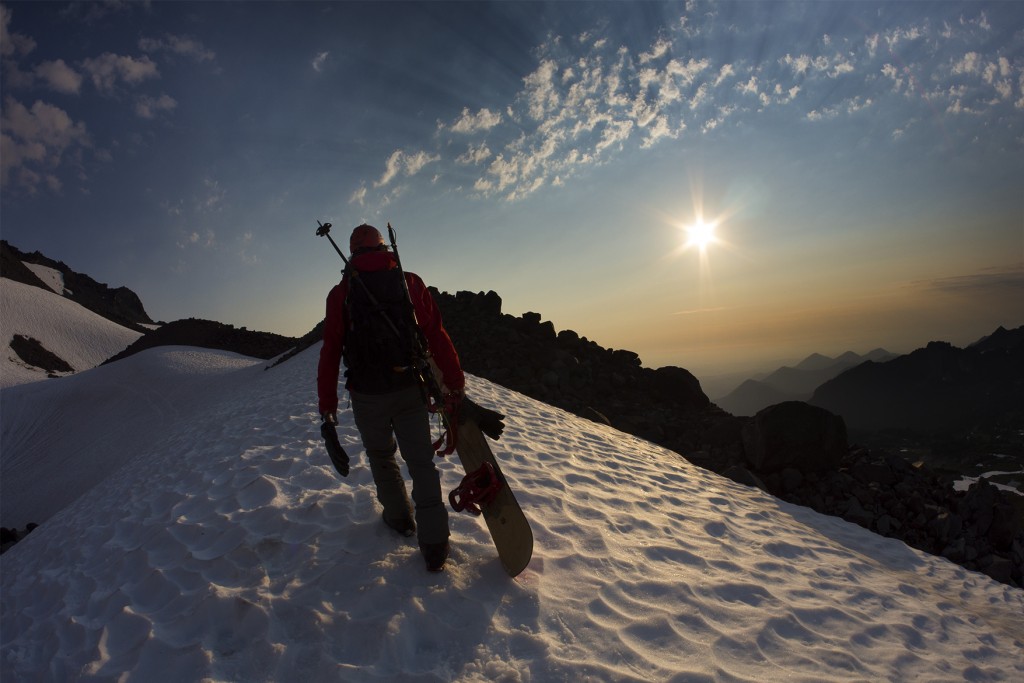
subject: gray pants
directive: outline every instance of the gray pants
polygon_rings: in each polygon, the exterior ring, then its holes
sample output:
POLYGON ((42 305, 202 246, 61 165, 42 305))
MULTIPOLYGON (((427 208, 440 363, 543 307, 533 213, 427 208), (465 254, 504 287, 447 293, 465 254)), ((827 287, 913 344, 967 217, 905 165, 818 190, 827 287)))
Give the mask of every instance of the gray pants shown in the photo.
POLYGON ((435 466, 428 412, 419 387, 415 386, 395 392, 379 395, 350 392, 355 423, 360 433, 368 458, 378 497, 387 519, 396 521, 409 518, 412 508, 401 471, 395 456, 397 447, 406 463, 412 480, 412 499, 415 503, 415 517, 419 544, 442 543, 449 537, 448 516, 441 490, 440 475, 435 466))

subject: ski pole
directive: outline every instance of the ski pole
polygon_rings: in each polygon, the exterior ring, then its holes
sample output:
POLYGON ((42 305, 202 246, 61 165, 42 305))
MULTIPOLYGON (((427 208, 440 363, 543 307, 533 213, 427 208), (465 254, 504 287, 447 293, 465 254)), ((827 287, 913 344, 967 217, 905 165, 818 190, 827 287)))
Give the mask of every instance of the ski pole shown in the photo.
POLYGON ((329 223, 323 224, 317 219, 318 227, 316 234, 318 236, 326 236, 334 248, 345 264, 346 268, 349 266, 349 262, 329 233, 333 224, 329 223))

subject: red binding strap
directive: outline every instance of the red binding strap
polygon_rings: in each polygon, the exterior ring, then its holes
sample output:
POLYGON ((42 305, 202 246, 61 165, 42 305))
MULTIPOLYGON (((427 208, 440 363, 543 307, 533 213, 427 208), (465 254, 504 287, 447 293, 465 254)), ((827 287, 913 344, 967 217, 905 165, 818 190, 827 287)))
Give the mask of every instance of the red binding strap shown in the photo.
POLYGON ((430 401, 429 410, 440 415, 442 430, 440 437, 432 445, 436 455, 442 457, 449 455, 455 451, 457 443, 457 432, 455 427, 458 423, 458 412, 461 396, 454 393, 445 394, 443 405, 439 405, 434 399, 430 401))
POLYGON ((481 515, 481 505, 486 505, 494 500, 500 487, 500 480, 491 462, 485 462, 481 467, 465 476, 459 486, 449 493, 449 501, 453 509, 457 512, 466 511, 474 515, 481 515))

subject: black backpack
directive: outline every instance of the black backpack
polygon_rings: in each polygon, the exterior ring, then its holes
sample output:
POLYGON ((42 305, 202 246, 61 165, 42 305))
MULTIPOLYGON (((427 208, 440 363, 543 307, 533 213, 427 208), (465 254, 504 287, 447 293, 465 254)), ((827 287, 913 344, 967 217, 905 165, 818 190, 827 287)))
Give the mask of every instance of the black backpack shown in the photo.
POLYGON ((360 272, 353 270, 348 273, 349 283, 345 305, 347 309, 347 325, 343 354, 346 367, 347 387, 351 390, 367 393, 384 393, 413 385, 417 381, 414 370, 416 341, 415 321, 411 305, 405 291, 402 271, 398 268, 383 271, 360 272), (375 306, 367 290, 377 302, 375 306))

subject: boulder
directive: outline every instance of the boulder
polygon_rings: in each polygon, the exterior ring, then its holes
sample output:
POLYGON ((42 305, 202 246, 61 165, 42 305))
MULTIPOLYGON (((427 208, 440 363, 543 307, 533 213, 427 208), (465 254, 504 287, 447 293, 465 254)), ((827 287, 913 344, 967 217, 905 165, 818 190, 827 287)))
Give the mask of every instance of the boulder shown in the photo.
POLYGON ((846 427, 842 419, 826 410, 800 401, 789 401, 765 408, 744 425, 742 436, 746 459, 756 472, 763 475, 780 471, 787 468, 794 468, 803 472, 822 472, 835 470, 848 449, 846 427))

